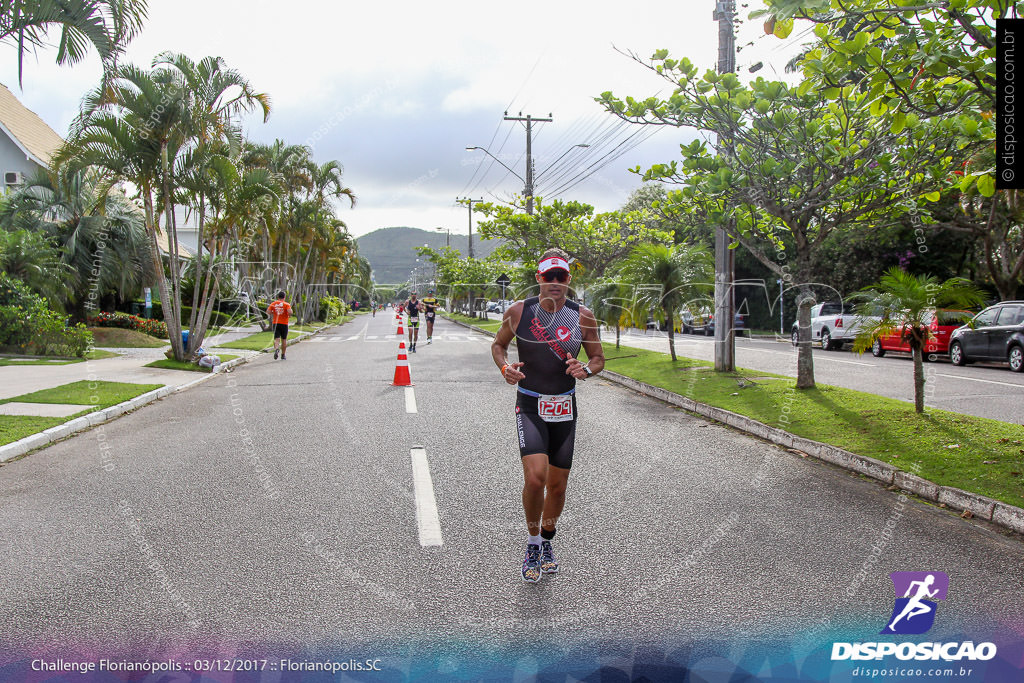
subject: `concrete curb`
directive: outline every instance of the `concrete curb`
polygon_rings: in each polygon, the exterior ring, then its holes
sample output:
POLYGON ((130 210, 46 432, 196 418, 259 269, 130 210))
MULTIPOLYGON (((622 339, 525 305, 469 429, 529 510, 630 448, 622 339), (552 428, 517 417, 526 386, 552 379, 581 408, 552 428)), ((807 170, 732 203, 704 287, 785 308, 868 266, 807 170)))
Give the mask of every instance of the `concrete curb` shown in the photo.
MULTIPOLYGON (((0 463, 6 462, 32 451, 69 437, 154 402, 171 394, 186 390, 208 381, 225 370, 244 364, 261 356, 261 354, 239 357, 217 366, 214 372, 204 373, 196 379, 180 386, 165 386, 107 408, 90 413, 0 447, 0 463)), ((318 330, 303 333, 291 343, 296 343, 329 328, 325 327, 318 330)))
MULTIPOLYGON (((1024 534, 1024 509, 956 488, 942 486, 876 459, 856 454, 831 445, 803 438, 744 416, 718 408, 608 370, 603 370, 599 376, 628 388, 766 440, 788 449, 800 451, 815 458, 864 475, 947 508, 970 513, 972 517, 978 518, 1015 532, 1024 534)), ((490 336, 495 334, 476 326, 445 318, 452 322, 490 336)))

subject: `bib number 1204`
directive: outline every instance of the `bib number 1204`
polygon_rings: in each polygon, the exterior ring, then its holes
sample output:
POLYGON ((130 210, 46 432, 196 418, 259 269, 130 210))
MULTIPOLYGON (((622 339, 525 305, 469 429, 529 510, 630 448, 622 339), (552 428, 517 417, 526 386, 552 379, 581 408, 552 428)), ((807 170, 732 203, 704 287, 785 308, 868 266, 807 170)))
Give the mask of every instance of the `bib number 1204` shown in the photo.
POLYGON ((543 395, 538 398, 538 412, 542 420, 549 422, 556 422, 571 421, 573 417, 572 395, 543 395))

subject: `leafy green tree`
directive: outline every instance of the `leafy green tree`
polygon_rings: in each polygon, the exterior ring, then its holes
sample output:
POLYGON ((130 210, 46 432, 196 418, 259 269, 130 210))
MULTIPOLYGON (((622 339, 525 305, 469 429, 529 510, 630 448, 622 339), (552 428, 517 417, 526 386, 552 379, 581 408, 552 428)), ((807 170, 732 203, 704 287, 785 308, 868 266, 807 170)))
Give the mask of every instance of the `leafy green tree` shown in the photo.
POLYGON ((112 69, 128 43, 140 31, 147 16, 148 0, 16 0, 0 3, 0 41, 14 45, 18 55, 19 84, 22 78, 24 57, 27 51, 47 44, 47 33, 54 28, 61 29, 58 43, 57 64, 72 65, 81 61, 86 55, 90 45, 97 51, 106 69, 112 69))
POLYGON ((924 121, 908 115, 901 125, 881 126, 870 114, 871 103, 865 95, 846 85, 837 101, 824 101, 804 83, 798 87, 759 78, 746 86, 734 75, 709 72, 698 78, 696 67, 687 59, 675 60, 662 49, 645 65, 674 85, 668 98, 620 99, 607 91, 598 99, 608 111, 629 122, 653 125, 687 126, 714 133, 720 141, 715 154, 700 140, 681 146, 682 163, 657 164, 643 173, 644 180, 659 180, 684 186, 668 194, 666 209, 698 223, 722 226, 728 234, 789 285, 800 288, 798 316, 801 330, 797 387, 814 387, 813 362, 810 346, 810 308, 815 300, 812 275, 813 254, 837 230, 869 229, 895 221, 905 212, 919 213, 921 204, 939 199, 938 191, 961 144, 951 120, 924 121), (783 249, 788 240, 793 246, 792 254, 783 249))
POLYGON ((937 225, 977 237, 982 247, 977 252, 977 262, 1003 299, 1013 298, 1024 280, 1024 242, 1022 238, 1019 190, 996 190, 994 149, 995 131, 993 116, 996 106, 996 20, 1016 13, 1019 4, 993 0, 958 0, 910 3, 896 0, 767 0, 768 10, 754 12, 751 16, 770 15, 768 26, 776 33, 792 30, 794 19, 812 21, 819 42, 798 62, 809 84, 829 98, 836 98, 839 83, 852 83, 872 101, 872 114, 896 126, 912 117, 942 117, 972 143, 967 148, 969 159, 957 178, 951 178, 947 188, 956 196, 963 192, 960 210, 937 225))
POLYGON ((860 318, 870 321, 875 320, 874 314, 880 309, 885 313, 877 321, 866 323, 854 341, 853 350, 862 354, 881 336, 899 333, 912 349, 915 402, 916 413, 923 413, 925 379, 923 369, 923 349, 930 335, 928 327, 930 316, 943 308, 966 309, 981 305, 985 299, 983 293, 967 280, 955 278, 944 281, 929 275, 910 275, 896 266, 886 272, 875 286, 866 290, 862 297, 864 301, 859 308, 860 318))
POLYGON ((557 200, 548 205, 537 197, 533 216, 522 212, 521 207, 483 203, 474 208, 487 218, 479 222, 479 235, 485 239, 498 238, 506 242, 496 250, 504 260, 532 263, 548 248, 561 248, 578 264, 573 274, 574 279, 582 283, 594 281, 602 276, 613 266, 624 259, 635 245, 647 242, 672 243, 672 234, 658 227, 650 227, 646 221, 651 217, 641 212, 595 214, 592 206, 574 201, 564 202, 557 200))
POLYGON ((635 247, 620 269, 622 277, 636 288, 641 300, 658 312, 658 317, 666 322, 671 359, 675 361, 674 331, 676 316, 686 301, 691 300, 706 292, 708 284, 713 281, 712 259, 706 249, 699 246, 652 244, 642 244, 635 247))

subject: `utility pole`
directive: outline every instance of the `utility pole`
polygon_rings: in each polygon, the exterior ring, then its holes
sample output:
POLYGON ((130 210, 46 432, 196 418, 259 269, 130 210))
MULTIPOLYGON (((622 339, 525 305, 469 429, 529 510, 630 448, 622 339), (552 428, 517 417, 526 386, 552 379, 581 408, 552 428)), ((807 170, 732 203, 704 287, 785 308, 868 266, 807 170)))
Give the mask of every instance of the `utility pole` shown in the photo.
MULTIPOLYGON (((729 247, 730 240, 724 227, 718 226, 715 230, 715 303, 714 358, 716 371, 735 371, 735 349, 733 291, 734 253, 729 247)), ((716 0, 716 8, 712 17, 719 23, 719 39, 718 74, 735 73, 735 56, 734 19, 736 13, 735 0, 716 0)), ((718 143, 718 154, 722 154, 722 145, 732 143, 724 140, 719 136, 718 143)))
MULTIPOLYGON (((472 208, 474 203, 483 203, 482 199, 461 198, 455 201, 466 204, 469 210, 468 216, 469 226, 468 258, 472 259, 474 255, 473 252, 472 227, 472 208)), ((476 313, 474 309, 474 290, 470 288, 469 295, 469 315, 476 318, 476 313)))
POLYGON ((526 169, 524 195, 526 198, 526 211, 528 215, 533 215, 533 181, 534 173, 532 157, 532 124, 535 122, 553 122, 553 115, 549 112, 549 117, 545 118, 533 117, 529 114, 523 117, 521 111, 517 117, 510 117, 506 110, 504 120, 509 121, 524 121, 526 124, 526 169))
MULTIPOLYGON (((457 203, 466 204, 469 210, 469 230, 468 253, 468 258, 474 258, 472 227, 472 207, 474 203, 482 203, 484 199, 457 198, 457 203)), ((449 232, 449 238, 450 236, 450 230, 449 232)))

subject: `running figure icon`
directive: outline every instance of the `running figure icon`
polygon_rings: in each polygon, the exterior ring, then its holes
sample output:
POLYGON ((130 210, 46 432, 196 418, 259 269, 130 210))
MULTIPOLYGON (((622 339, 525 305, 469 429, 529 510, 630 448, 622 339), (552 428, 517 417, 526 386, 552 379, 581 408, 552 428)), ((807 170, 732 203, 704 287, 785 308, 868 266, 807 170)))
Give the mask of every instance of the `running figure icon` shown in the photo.
POLYGON ((929 631, 934 622, 937 608, 937 600, 945 600, 949 585, 949 578, 944 572, 932 571, 930 572, 895 572, 891 574, 896 594, 896 600, 889 623, 880 633, 885 634, 921 634, 929 631))

